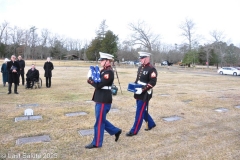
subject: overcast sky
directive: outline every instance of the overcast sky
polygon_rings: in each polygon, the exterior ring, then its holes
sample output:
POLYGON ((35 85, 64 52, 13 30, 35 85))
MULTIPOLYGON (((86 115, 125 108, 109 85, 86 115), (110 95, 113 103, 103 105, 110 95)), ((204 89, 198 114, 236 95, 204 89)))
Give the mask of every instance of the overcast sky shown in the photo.
POLYGON ((240 0, 0 0, 0 24, 5 20, 10 23, 11 27, 15 25, 24 29, 27 29, 34 26, 39 30, 46 28, 53 32, 65 37, 89 41, 95 37, 95 32, 99 27, 100 23, 105 19, 109 30, 113 31, 114 34, 118 35, 121 41, 126 39, 131 34, 128 24, 131 23, 137 23, 138 20, 144 21, 151 29, 153 33, 161 35, 161 41, 168 44, 178 44, 186 42, 184 38, 180 36, 181 32, 179 25, 187 18, 192 19, 196 26, 196 34, 201 35, 205 38, 201 43, 208 43, 213 40, 208 32, 215 30, 224 32, 225 37, 225 41, 229 41, 237 46, 240 46, 240 24, 239 20, 240 12, 240 0))

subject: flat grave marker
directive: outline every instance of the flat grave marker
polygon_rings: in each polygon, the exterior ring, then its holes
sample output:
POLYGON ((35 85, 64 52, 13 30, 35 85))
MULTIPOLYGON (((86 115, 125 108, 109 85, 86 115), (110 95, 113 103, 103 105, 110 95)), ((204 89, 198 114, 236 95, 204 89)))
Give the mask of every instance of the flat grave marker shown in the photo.
POLYGON ((15 122, 23 121, 30 120, 42 120, 42 116, 36 116, 38 115, 34 116, 29 116, 17 117, 15 118, 15 122))
POLYGON ((237 90, 235 88, 231 88, 228 90, 237 90))
POLYGON ((168 94, 159 94, 159 96, 164 96, 162 97, 171 96, 168 94))
POLYGON ((83 115, 87 115, 87 113, 85 112, 79 111, 81 112, 78 112, 66 113, 65 116, 76 116, 83 115))
MULTIPOLYGON (((82 136, 93 135, 94 133, 94 129, 87 129, 85 130, 79 130, 78 133, 82 136)), ((104 134, 108 132, 104 131, 104 134)))
POLYGON ((206 91, 209 92, 214 92, 216 91, 208 90, 210 91, 206 91))
POLYGON ((49 142, 51 140, 49 135, 45 135, 41 136, 37 136, 22 138, 20 138, 16 140, 16 144, 19 145, 28 143, 41 142, 49 142))
POLYGON ((240 109, 240 105, 236 106, 235 107, 235 108, 240 109))
POLYGON ((119 112, 120 110, 116 108, 111 108, 109 112, 119 112))
POLYGON ((183 100, 184 103, 188 103, 192 102, 192 100, 183 100))
POLYGON ((216 110, 214 111, 221 112, 227 112, 229 110, 226 108, 217 108, 213 110, 216 110))
POLYGON ((223 99, 228 99, 230 97, 221 96, 216 98, 223 99))
POLYGON ((166 117, 162 118, 163 120, 168 122, 180 120, 183 118, 175 115, 174 116, 166 117))
POLYGON ((17 107, 38 107, 40 105, 38 104, 17 104, 17 107))
POLYGON ((84 101, 87 103, 93 103, 95 101, 89 100, 84 101))

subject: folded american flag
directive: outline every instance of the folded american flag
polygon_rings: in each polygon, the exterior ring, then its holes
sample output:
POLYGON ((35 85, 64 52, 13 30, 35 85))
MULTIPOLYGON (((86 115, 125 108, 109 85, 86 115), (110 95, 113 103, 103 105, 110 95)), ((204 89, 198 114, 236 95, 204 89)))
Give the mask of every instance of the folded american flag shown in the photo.
POLYGON ((92 73, 92 76, 91 76, 94 82, 97 83, 101 82, 100 73, 99 67, 97 66, 93 67, 95 66, 90 66, 90 69, 92 73))

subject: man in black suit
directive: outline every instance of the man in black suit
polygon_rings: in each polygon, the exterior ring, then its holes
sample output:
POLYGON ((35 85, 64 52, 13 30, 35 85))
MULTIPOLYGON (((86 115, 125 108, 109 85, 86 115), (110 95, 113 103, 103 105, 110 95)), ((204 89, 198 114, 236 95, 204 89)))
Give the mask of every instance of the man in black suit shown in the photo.
POLYGON ((17 85, 18 87, 19 81, 18 72, 20 71, 20 67, 18 62, 16 60, 16 56, 14 55, 11 56, 11 61, 7 62, 7 69, 9 73, 9 79, 8 84, 9 82, 8 89, 8 94, 11 94, 12 90, 11 92, 12 83, 14 83, 14 93, 17 94, 18 94, 17 89, 17 85))
POLYGON ((25 62, 20 55, 19 57, 18 55, 18 60, 17 60, 19 64, 20 67, 19 76, 20 79, 20 75, 22 79, 22 85, 24 85, 24 74, 25 62))
POLYGON ((35 66, 33 63, 31 69, 29 69, 26 75, 27 79, 26 77, 27 84, 27 88, 28 88, 32 87, 31 86, 30 87, 31 81, 33 85, 34 81, 38 81, 39 79, 39 72, 36 68, 35 70, 35 66))

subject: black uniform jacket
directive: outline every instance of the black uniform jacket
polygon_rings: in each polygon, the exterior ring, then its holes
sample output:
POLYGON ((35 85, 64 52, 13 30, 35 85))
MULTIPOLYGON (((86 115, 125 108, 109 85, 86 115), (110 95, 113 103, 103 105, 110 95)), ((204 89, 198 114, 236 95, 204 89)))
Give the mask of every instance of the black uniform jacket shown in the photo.
POLYGON ((112 103, 112 93, 110 88, 108 89, 102 89, 102 87, 108 88, 107 87, 107 86, 110 87, 112 86, 114 79, 114 73, 111 67, 112 66, 108 66, 100 71, 100 75, 101 81, 102 82, 96 83, 95 84, 91 77, 89 78, 87 82, 92 85, 95 89, 92 100, 96 102, 103 103, 112 103))
POLYGON ((157 79, 157 70, 149 63, 145 65, 143 65, 138 68, 137 77, 135 81, 135 83, 141 84, 138 82, 145 83, 142 88, 142 93, 140 94, 134 94, 134 98, 139 100, 148 101, 151 99, 153 92, 152 88, 156 85, 157 79))
POLYGON ((31 80, 35 80, 33 79, 38 80, 39 78, 39 71, 37 69, 31 70, 33 69, 29 69, 26 75, 28 79, 29 78, 31 80))
POLYGON ((43 67, 45 71, 44 77, 52 77, 52 71, 54 68, 53 63, 51 62, 45 62, 44 67, 43 67))
POLYGON ((23 74, 24 74, 25 62, 24 60, 20 60, 20 62, 18 59, 17 61, 19 64, 20 68, 20 72, 18 73, 23 74))
POLYGON ((16 61, 12 62, 14 61, 11 61, 7 62, 7 69, 9 73, 9 81, 7 82, 12 83, 18 84, 19 82, 18 72, 20 71, 20 67, 18 62, 16 61), (17 72, 11 72, 15 69, 17 72))

